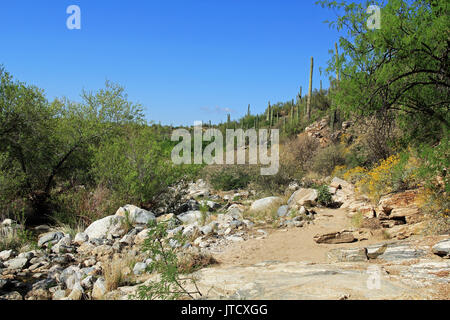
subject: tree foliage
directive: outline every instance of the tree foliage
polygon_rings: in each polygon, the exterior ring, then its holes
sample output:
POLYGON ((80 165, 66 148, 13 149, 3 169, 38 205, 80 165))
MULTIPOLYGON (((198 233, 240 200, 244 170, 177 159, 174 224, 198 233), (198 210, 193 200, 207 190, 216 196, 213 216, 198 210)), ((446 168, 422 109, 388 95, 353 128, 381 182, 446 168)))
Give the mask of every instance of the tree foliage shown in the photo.
POLYGON ((449 3, 445 0, 419 0, 413 1, 393 0, 380 2, 381 12, 381 29, 368 30, 366 23, 369 16, 366 10, 371 3, 350 3, 324 0, 317 3, 343 13, 329 25, 347 34, 341 37, 339 43, 342 52, 337 60, 333 55, 329 63, 328 72, 333 73, 338 67, 342 75, 339 90, 335 90, 333 95, 337 105, 345 111, 364 115, 385 113, 392 110, 404 116, 405 124, 423 124, 429 129, 431 124, 447 132, 449 124, 449 110, 450 64, 449 55, 450 41, 449 28, 450 24, 449 3))

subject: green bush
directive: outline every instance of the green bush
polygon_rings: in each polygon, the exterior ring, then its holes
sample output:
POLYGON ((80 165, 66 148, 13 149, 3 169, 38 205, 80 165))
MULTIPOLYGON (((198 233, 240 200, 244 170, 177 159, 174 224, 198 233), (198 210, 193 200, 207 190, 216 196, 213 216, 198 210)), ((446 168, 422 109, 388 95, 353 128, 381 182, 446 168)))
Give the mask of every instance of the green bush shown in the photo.
POLYGON ((330 206, 333 202, 331 193, 330 193, 327 185, 323 185, 318 187, 318 203, 324 206, 330 206))
POLYGON ((210 174, 210 182, 214 189, 226 191, 246 188, 250 182, 252 177, 250 170, 246 167, 239 165, 233 165, 229 166, 226 166, 210 174))

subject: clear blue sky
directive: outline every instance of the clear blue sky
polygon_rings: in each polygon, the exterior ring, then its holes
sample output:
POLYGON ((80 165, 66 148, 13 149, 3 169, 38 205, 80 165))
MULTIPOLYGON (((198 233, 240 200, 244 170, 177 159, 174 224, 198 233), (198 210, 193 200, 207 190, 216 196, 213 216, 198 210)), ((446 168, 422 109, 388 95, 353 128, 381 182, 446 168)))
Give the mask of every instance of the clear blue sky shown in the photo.
POLYGON ((248 103, 254 112, 263 112, 269 102, 287 101, 294 98, 301 84, 305 93, 308 85, 310 56, 315 57, 314 87, 318 89, 320 78, 328 88, 328 76, 319 74, 319 67, 325 69, 329 56, 328 50, 334 48, 338 33, 322 21, 336 17, 333 12, 314 4, 315 0, 274 0, 270 1, 224 0, 156 0, 16 0, 0 2, 0 62, 17 79, 41 87, 49 99, 64 96, 77 101, 82 89, 95 90, 101 88, 107 79, 125 86, 131 100, 144 105, 147 119, 166 124, 179 124, 192 125, 195 120, 219 122, 226 119, 227 108, 234 119, 246 113, 248 103), (81 7, 81 30, 67 30, 66 25, 66 8, 73 3, 81 7))

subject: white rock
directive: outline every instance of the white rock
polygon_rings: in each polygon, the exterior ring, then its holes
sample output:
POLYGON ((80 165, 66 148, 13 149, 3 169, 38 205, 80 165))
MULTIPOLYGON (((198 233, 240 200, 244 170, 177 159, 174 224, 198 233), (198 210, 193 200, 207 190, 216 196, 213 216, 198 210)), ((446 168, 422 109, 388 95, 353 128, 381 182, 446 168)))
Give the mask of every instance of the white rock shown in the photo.
MULTIPOLYGON (((181 221, 186 224, 192 224, 201 221, 204 217, 204 213, 203 215, 201 211, 188 211, 186 212, 181 214, 176 217, 181 221)), ((209 213, 205 213, 206 217, 209 216, 209 213)))
POLYGON ((8 269, 13 270, 20 270, 24 268, 28 262, 28 259, 26 258, 14 258, 16 259, 12 259, 5 262, 4 264, 8 269))
POLYGON ((83 296, 84 292, 84 291, 80 283, 76 283, 73 288, 71 292, 67 298, 67 300, 81 300, 83 296))
POLYGON ((353 187, 351 184, 344 180, 337 177, 334 177, 330 184, 330 187, 337 189, 341 189, 339 188, 346 189, 350 189, 350 191, 353 187))
POLYGON ((450 239, 446 239, 444 240, 439 242, 435 245, 432 248, 433 253, 440 256, 445 256, 450 257, 450 239))
POLYGON ((98 220, 94 222, 85 230, 85 234, 88 235, 89 239, 102 238, 106 238, 110 235, 115 236, 122 236, 125 232, 123 226, 124 218, 117 215, 109 216, 102 219, 98 220))
POLYGON ((289 198, 288 203, 289 208, 290 208, 296 204, 296 205, 301 206, 309 204, 313 204, 317 201, 318 195, 318 191, 315 189, 310 189, 302 188, 291 194, 293 195, 289 198))
POLYGON ((136 275, 140 275, 144 273, 147 267, 147 264, 143 262, 140 262, 136 263, 133 269, 133 273, 136 275))
POLYGON ((92 292, 92 299, 95 300, 99 300, 103 299, 103 298, 106 293, 106 289, 105 280, 101 278, 99 278, 94 284, 92 292))
POLYGON ((273 206, 281 202, 283 200, 279 197, 267 197, 254 201, 252 204, 250 208, 251 211, 262 211, 268 209, 273 206))
POLYGON ((199 227, 193 224, 185 227, 182 233, 184 237, 190 238, 199 233, 199 227))
POLYGON ((128 217, 133 225, 147 225, 150 221, 154 221, 156 220, 155 216, 152 212, 145 210, 133 205, 128 204, 123 207, 119 208, 116 213, 117 216, 126 217, 127 214, 129 216, 128 217))
POLYGON ((38 246, 41 247, 45 245, 48 245, 49 243, 54 244, 58 243, 60 239, 62 239, 64 236, 65 235, 61 232, 51 232, 44 234, 39 238, 38 242, 38 246))
POLYGON ((75 235, 74 242, 75 243, 79 245, 81 245, 83 243, 88 241, 89 240, 89 236, 85 233, 84 232, 80 232, 75 235))
POLYGON ((0 259, 1 261, 5 261, 9 259, 13 256, 13 250, 5 250, 0 252, 0 259))
POLYGON ((13 224, 13 220, 9 219, 5 219, 4 221, 3 219, 2 225, 5 226, 11 226, 13 224))

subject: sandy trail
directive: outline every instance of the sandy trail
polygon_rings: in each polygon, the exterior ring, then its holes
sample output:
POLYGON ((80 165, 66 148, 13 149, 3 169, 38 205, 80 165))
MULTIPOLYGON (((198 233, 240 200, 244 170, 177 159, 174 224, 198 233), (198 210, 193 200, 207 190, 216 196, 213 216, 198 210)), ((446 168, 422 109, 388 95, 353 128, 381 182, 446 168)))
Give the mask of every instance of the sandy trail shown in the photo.
POLYGON ((330 250, 336 248, 351 248, 378 242, 383 239, 376 236, 372 236, 367 240, 343 244, 317 244, 313 239, 316 234, 320 234, 329 233, 351 228, 351 219, 347 217, 345 209, 318 209, 316 219, 310 224, 300 228, 280 229, 264 229, 268 234, 266 238, 262 239, 251 239, 247 241, 230 245, 225 251, 216 255, 215 258, 219 261, 221 265, 247 266, 266 261, 296 262, 326 263, 326 253, 330 250))

